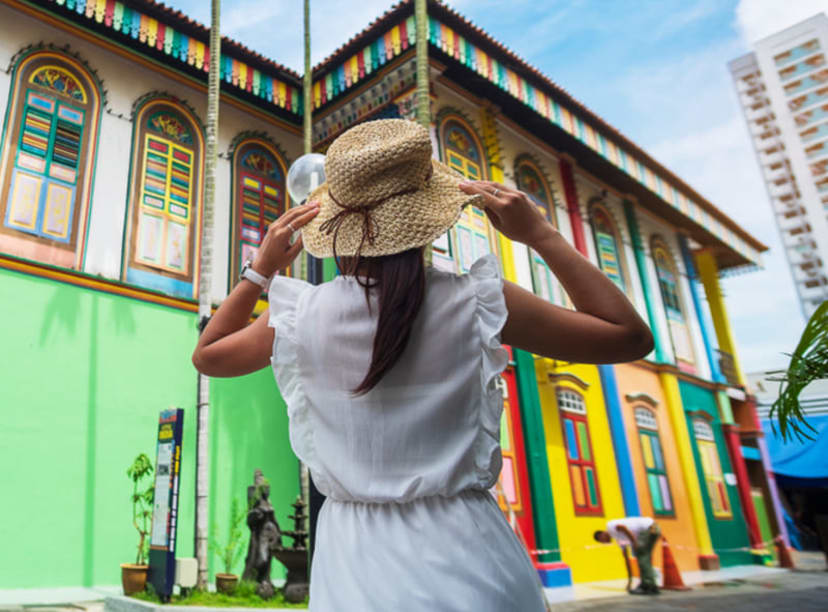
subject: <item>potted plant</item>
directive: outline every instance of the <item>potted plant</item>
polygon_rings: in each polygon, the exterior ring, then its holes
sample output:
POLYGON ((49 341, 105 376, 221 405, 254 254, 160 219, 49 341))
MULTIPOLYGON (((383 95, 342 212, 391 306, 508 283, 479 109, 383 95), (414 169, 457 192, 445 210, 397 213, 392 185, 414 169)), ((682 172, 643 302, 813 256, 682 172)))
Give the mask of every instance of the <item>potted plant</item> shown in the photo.
POLYGON ((121 564, 122 576, 122 584, 125 595, 129 595, 145 590, 148 567, 147 562, 149 543, 147 536, 149 532, 154 496, 154 484, 152 480, 153 466, 148 456, 140 452, 126 472, 133 484, 133 489, 131 497, 133 512, 133 524, 139 534, 139 539, 135 563, 129 563, 121 564), (149 478, 149 485, 144 489, 144 481, 149 478))
POLYGON ((230 517, 227 537, 225 545, 215 540, 211 545, 215 553, 223 563, 224 573, 216 573, 216 591, 228 594, 233 592, 238 582, 238 576, 232 573, 233 566, 239 562, 243 549, 242 543, 243 527, 247 514, 246 509, 242 507, 237 498, 234 498, 231 503, 230 517))

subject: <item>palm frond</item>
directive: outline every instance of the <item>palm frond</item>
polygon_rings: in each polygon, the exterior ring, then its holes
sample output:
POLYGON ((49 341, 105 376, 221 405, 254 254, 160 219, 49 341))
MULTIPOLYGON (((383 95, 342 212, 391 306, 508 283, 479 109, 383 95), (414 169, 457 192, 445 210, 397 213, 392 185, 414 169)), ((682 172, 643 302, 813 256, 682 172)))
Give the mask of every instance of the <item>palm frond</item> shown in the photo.
POLYGON ((773 420, 775 415, 782 439, 786 441, 795 438, 801 441, 803 437, 807 439, 814 439, 809 433, 817 431, 808 424, 799 401, 802 390, 815 380, 828 378, 828 301, 821 304, 808 321, 796 349, 791 355, 791 360, 786 373, 781 379, 779 396, 773 404, 769 414, 773 431, 776 432, 776 424, 773 420))

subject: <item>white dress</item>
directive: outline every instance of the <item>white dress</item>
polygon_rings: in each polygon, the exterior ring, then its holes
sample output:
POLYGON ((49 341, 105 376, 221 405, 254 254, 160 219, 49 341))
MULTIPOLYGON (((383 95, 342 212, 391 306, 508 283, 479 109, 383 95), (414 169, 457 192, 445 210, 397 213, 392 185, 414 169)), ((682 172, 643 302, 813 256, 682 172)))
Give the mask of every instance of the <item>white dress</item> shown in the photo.
POLYGON ((359 398, 350 395, 369 369, 377 314, 376 294, 369 314, 364 289, 351 277, 341 277, 319 286, 284 277, 275 277, 269 290, 270 323, 275 332, 272 361, 275 377, 288 406, 290 439, 294 452, 308 467, 318 488, 327 498, 320 512, 310 586, 311 611, 400 612, 532 612, 544 610, 539 581, 529 558, 488 490, 495 484, 502 464, 499 437, 503 398, 495 380, 507 364, 507 354, 500 344, 500 333, 507 316, 498 261, 491 255, 478 260, 467 275, 458 276, 430 269, 427 274, 425 299, 403 356, 374 389, 359 398))

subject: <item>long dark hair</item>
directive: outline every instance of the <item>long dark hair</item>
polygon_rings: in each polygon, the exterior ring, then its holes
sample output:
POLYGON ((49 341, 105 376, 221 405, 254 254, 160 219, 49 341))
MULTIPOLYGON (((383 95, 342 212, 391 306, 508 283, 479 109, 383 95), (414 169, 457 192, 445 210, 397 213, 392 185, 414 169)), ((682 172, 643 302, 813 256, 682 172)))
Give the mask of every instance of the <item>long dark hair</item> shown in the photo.
POLYGON ((358 283, 365 288, 367 299, 372 288, 378 288, 378 322, 373 344, 373 351, 369 369, 364 378, 352 392, 357 396, 366 393, 375 387, 383 377, 397 363, 408 343, 412 328, 423 302, 425 293, 425 270, 422 248, 415 248, 396 254, 378 257, 345 257, 337 259, 337 266, 342 274, 355 276, 358 283))

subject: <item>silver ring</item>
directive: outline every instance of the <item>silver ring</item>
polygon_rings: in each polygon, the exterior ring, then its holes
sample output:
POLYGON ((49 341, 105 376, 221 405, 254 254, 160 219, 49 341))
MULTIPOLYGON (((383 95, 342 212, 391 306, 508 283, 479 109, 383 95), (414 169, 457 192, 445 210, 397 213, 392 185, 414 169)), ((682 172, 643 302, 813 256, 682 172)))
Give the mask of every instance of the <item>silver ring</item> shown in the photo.
POLYGON ((287 225, 290 229, 292 233, 295 233, 297 231, 292 225, 290 222, 285 223, 287 224, 287 225))
POLYGON ((496 197, 500 190, 497 188, 495 188, 491 195, 494 197, 496 197))

